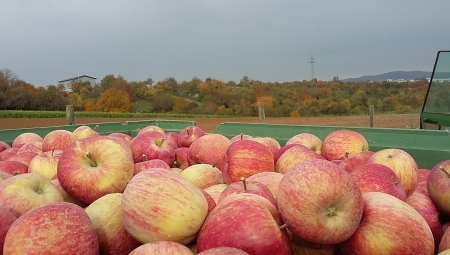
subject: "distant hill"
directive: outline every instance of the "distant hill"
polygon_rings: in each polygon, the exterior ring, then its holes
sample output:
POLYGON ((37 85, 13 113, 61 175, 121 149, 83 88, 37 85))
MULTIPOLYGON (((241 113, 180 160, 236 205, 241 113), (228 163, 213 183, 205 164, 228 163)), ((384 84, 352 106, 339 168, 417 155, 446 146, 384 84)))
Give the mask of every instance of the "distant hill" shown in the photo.
POLYGON ((340 81, 347 82, 372 81, 384 81, 389 79, 396 80, 402 79, 406 80, 410 80, 424 78, 431 78, 431 73, 433 72, 421 71, 393 71, 395 72, 390 72, 378 75, 368 75, 362 76, 358 78, 351 78, 343 79, 340 81))

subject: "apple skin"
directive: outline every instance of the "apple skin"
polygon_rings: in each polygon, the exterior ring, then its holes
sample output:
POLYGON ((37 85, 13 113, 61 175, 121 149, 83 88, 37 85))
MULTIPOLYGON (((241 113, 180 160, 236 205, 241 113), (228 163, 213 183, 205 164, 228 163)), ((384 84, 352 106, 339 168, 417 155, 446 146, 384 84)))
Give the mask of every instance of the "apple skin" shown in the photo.
POLYGON ((201 189, 207 188, 213 185, 224 183, 222 172, 218 168, 208 164, 196 164, 187 168, 180 172, 180 176, 184 178, 192 183, 197 187, 201 189))
POLYGON ((284 174, 295 165, 299 163, 307 160, 316 159, 325 159, 323 156, 311 150, 305 146, 298 144, 298 145, 288 149, 282 154, 275 165, 275 172, 278 172, 284 174))
POLYGON ((252 140, 254 137, 250 135, 244 134, 240 134, 235 136, 229 139, 231 140, 229 141, 233 142, 243 140, 252 140))
POLYGON ((290 148, 299 145, 297 144, 288 144, 290 145, 285 145, 281 147, 281 148, 277 150, 273 153, 274 157, 274 164, 275 166, 278 160, 284 152, 290 148))
POLYGON ((285 229, 280 229, 282 222, 279 214, 275 207, 266 199, 254 194, 247 193, 243 193, 227 197, 213 209, 206 219, 197 236, 197 250, 200 253, 209 249, 226 246, 240 249, 250 254, 273 255, 292 254, 292 248, 287 234, 285 229))
POLYGON ((362 193, 371 192, 377 191, 392 195, 403 201, 407 200, 406 199, 406 193, 399 179, 395 173, 387 166, 375 163, 368 163, 359 166, 353 171, 349 173, 356 182, 362 193))
POLYGON ((1 141, 0 142, 0 152, 1 152, 7 149, 11 148, 11 147, 8 143, 1 141))
POLYGON ((81 139, 93 136, 97 136, 101 135, 95 130, 98 128, 98 124, 95 128, 91 128, 91 127, 86 125, 82 125, 82 126, 77 127, 73 132, 77 139, 81 139))
POLYGON ((427 188, 429 196, 432 200, 438 210, 442 215, 446 217, 450 217, 450 160, 445 160, 435 165, 431 170, 427 179, 427 188))
POLYGON ((84 208, 88 206, 83 203, 79 201, 69 194, 62 188, 56 174, 50 181, 58 190, 62 196, 64 202, 72 203, 84 208))
POLYGON ((427 182, 425 181, 421 181, 423 182, 419 182, 415 191, 415 192, 419 192, 429 197, 430 197, 428 191, 427 186, 427 182))
POLYGON ((11 147, 15 148, 19 148, 24 144, 31 142, 43 142, 43 138, 40 136, 34 133, 28 132, 26 132, 19 135, 13 140, 12 145, 11 147))
POLYGON ((3 172, 0 172, 0 183, 5 180, 13 176, 13 175, 3 172))
POLYGON ((19 154, 23 152, 32 152, 38 154, 42 153, 42 142, 28 142, 30 143, 23 144, 19 149, 17 152, 17 154, 19 154))
POLYGON ((24 164, 28 167, 31 161, 34 157, 38 155, 37 153, 31 152, 21 152, 23 153, 18 153, 10 157, 5 161, 16 161, 20 162, 24 164))
POLYGON ((444 251, 446 250, 450 250, 450 231, 448 231, 448 227, 443 233, 443 234, 440 241, 438 245, 438 251, 439 253, 444 251))
POLYGON ((228 185, 226 184, 216 184, 204 189, 205 193, 206 192, 212 197, 216 204, 220 201, 219 200, 220 196, 223 191, 228 185))
POLYGON ((435 248, 438 247, 443 234, 442 227, 439 218, 439 214, 434 204, 431 199, 427 196, 419 192, 415 192, 406 199, 406 203, 412 207, 424 218, 431 230, 435 244, 435 248))
POLYGON ((7 233, 10 227, 17 218, 9 209, 4 207, 0 206, 0 251, 3 251, 3 246, 5 239, 7 233))
POLYGON ((135 175, 140 172, 146 169, 153 168, 162 168, 170 170, 171 168, 166 162, 160 159, 152 159, 150 160, 144 161, 136 163, 134 163, 134 170, 133 175, 135 175))
POLYGON ((253 181, 249 181, 244 178, 243 179, 243 180, 229 184, 222 192, 219 198, 219 200, 218 204, 226 198, 226 197, 231 196, 237 194, 245 193, 249 193, 257 195, 263 197, 273 204, 276 208, 277 207, 277 203, 272 193, 264 184, 257 182, 253 181))
POLYGON ((274 172, 274 162, 273 153, 263 144, 250 140, 242 140, 231 143, 228 148, 223 158, 224 162, 221 169, 226 184, 230 184, 239 181, 242 177, 247 178, 259 172, 274 172))
POLYGON ((419 168, 418 171, 419 176, 418 177, 418 182, 426 182, 429 174, 430 173, 430 169, 419 168))
POLYGON ((52 203, 63 201, 63 197, 55 186, 46 178, 40 175, 32 173, 26 173, 18 175, 9 178, 0 183, 0 205, 7 208, 17 217, 19 217, 31 209, 52 203))
POLYGON ((78 140, 67 147, 62 153, 58 162, 57 171, 57 177, 64 190, 76 199, 86 204, 90 204, 100 197, 110 193, 120 193, 124 191, 127 181, 132 178, 134 169, 134 164, 130 148, 119 142, 111 138, 104 136, 94 136, 78 140), (87 154, 91 154, 91 160, 87 154))
POLYGON ((171 140, 166 139, 165 134, 155 131, 148 131, 137 135, 138 136, 134 137, 130 143, 130 147, 132 152, 134 162, 137 163, 153 159, 160 159, 166 162, 170 167, 173 163, 175 158, 175 153, 174 151, 178 146, 171 140))
POLYGON ((218 167, 220 170, 223 163, 223 159, 226 152, 231 143, 231 141, 226 137, 220 134, 209 133, 202 136, 197 139, 193 142, 189 148, 189 155, 188 159, 190 165, 199 164, 209 164, 218 167))
POLYGON ((114 132, 115 133, 111 133, 106 136, 109 137, 121 139, 123 140, 129 145, 131 141, 133 138, 133 137, 129 135, 124 133, 114 132))
POLYGON ((402 185, 405 190, 407 198, 409 196, 416 190, 418 182, 418 176, 419 176, 417 163, 415 161, 412 156, 405 151, 400 149, 390 148, 392 149, 385 149, 375 152, 367 161, 367 163, 376 163, 384 165, 390 168, 395 172, 399 179, 402 185))
POLYGON ((254 137, 254 138, 250 140, 252 140, 260 143, 264 145, 273 153, 281 148, 281 146, 279 142, 273 138, 271 137, 254 137))
POLYGON ((128 254, 137 247, 142 245, 130 235, 123 226, 121 216, 121 205, 122 193, 110 193, 98 199, 85 208, 85 212, 88 214, 98 238, 99 244, 99 249, 101 254, 128 254))
POLYGON ((129 255, 145 255, 154 254, 175 255, 194 255, 194 253, 186 246, 176 242, 170 241, 155 241, 155 242, 143 244, 132 251, 129 255))
POLYGON ((178 139, 177 144, 178 142, 178 147, 190 147, 190 146, 195 140, 204 135, 206 134, 204 132, 200 127, 196 126, 187 126, 179 131, 178 135, 178 139))
POLYGON ((294 166, 286 173, 279 186, 277 197, 278 208, 284 221, 291 232, 301 238, 314 243, 323 244, 336 244, 342 242, 351 236, 358 227, 363 213, 363 203, 361 191, 351 176, 347 172, 337 165, 329 161, 322 159, 311 159, 313 160, 304 161, 294 166))
POLYGON ((156 241, 174 241, 183 244, 187 244, 194 240, 208 212, 208 205, 205 197, 201 191, 194 185, 179 175, 165 169, 156 168, 152 168, 135 175, 129 182, 123 194, 121 208, 121 214, 123 225, 130 235, 143 244, 156 241))
POLYGON ((21 174, 29 172, 28 171, 28 166, 18 161, 0 161, 0 172, 9 173, 7 174, 14 175, 21 174))
POLYGON ((28 168, 28 172, 32 173, 36 173, 41 175, 48 179, 50 179, 57 174, 57 170, 58 162, 61 156, 63 151, 61 150, 51 150, 53 151, 44 152, 35 156, 30 162, 28 168))
POLYGON ((351 155, 359 153, 363 151, 368 151, 369 149, 368 143, 364 136, 356 132, 351 130, 347 130, 343 129, 332 132, 326 136, 322 143, 322 154, 326 160, 340 160, 343 156, 347 155, 351 155))
POLYGON ((322 140, 315 135, 314 134, 306 133, 300 133, 290 138, 286 143, 286 145, 294 144, 298 144, 302 145, 319 154, 322 154, 322 140))
POLYGON ((65 130, 56 130, 49 132, 45 137, 44 135, 42 149, 43 152, 50 151, 53 149, 58 150, 63 150, 78 139, 77 138, 72 132, 65 130))
POLYGON ((352 155, 351 155, 347 157, 345 156, 339 164, 343 169, 350 173, 355 169, 361 165, 365 164, 368 160, 375 152, 371 151, 362 151, 362 152, 352 155))
POLYGON ((273 196, 276 201, 277 199, 277 195, 279 186, 281 181, 284 176, 283 174, 275 172, 262 172, 253 175, 247 178, 247 181, 253 181, 258 182, 263 184, 271 191, 273 196))
POLYGON ((173 166, 177 167, 184 170, 185 169, 190 166, 189 163, 189 148, 187 147, 179 147, 175 149, 175 158, 173 166))
POLYGON ((19 148, 8 148, 10 149, 6 149, 1 152, 0 153, 0 161, 5 161, 18 152, 19 148))
POLYGON ((90 255, 99 254, 99 247, 97 237, 87 213, 80 207, 70 203, 60 202, 42 206, 29 211, 16 220, 11 226, 6 236, 4 246, 3 255, 24 254, 57 254, 64 255, 83 254, 90 255), (30 253, 30 251, 35 251, 35 253, 30 253))
POLYGON ((363 255, 368 254, 372 255, 381 254, 417 254, 430 255, 434 254, 435 247, 432 233, 428 225, 422 216, 408 204, 390 195, 380 192, 369 192, 363 194, 364 206, 364 213, 360 225, 353 235, 339 245, 342 253, 351 255, 356 254, 363 255))
POLYGON ((165 134, 165 132, 162 128, 158 126, 150 125, 151 126, 147 126, 143 128, 138 131, 137 135, 147 132, 158 132, 162 134, 165 134))
POLYGON ((212 196, 203 189, 200 189, 200 190, 204 196, 207 202, 208 206, 208 210, 207 214, 209 215, 209 214, 216 206, 217 205, 215 201, 212 196))
POLYGON ((217 248, 212 248, 196 254, 199 255, 240 255, 248 255, 250 254, 246 252, 236 248, 230 247, 215 247, 217 248))

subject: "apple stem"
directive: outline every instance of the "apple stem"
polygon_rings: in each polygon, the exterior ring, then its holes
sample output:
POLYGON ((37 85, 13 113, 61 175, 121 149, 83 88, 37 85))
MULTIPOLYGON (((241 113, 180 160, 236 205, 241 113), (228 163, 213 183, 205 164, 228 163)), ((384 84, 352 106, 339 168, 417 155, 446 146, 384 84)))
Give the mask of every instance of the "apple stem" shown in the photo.
POLYGON ((240 140, 244 140, 243 139, 244 134, 242 133, 241 132, 240 139, 240 140))
POLYGON ((444 172, 447 176, 448 177, 450 178, 450 173, 442 166, 440 166, 439 169, 444 172))
POLYGON ((279 227, 280 230, 287 228, 287 224, 286 223, 280 226, 279 227))
POLYGON ((186 130, 187 134, 190 135, 189 128, 189 126, 186 130))
POLYGON ((51 152, 51 156, 55 156, 54 155, 55 148, 52 148, 51 152))
POLYGON ((100 125, 96 125, 93 130, 96 131, 96 130, 99 126, 100 125))
POLYGON ((163 143, 165 139, 161 139, 161 140, 158 144, 157 142, 158 147, 160 147, 162 143, 163 143))
POLYGON ((19 175, 21 173, 17 170, 16 170, 13 172, 13 176, 19 175))
POLYGON ((244 190, 247 190, 246 180, 245 177, 241 177, 240 180, 242 181, 244 188, 244 190))
POLYGON ((393 158, 393 156, 392 155, 388 155, 388 158, 393 158))
POLYGON ((91 166, 93 167, 97 167, 97 164, 92 155, 91 152, 89 152, 89 151, 85 153, 86 157, 87 157, 89 158, 91 162, 91 166))

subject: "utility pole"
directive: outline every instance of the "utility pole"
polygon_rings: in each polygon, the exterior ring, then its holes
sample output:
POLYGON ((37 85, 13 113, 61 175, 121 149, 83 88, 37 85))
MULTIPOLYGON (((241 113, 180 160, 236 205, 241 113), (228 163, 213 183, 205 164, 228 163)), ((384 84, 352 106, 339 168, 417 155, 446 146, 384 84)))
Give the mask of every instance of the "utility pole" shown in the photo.
POLYGON ((310 61, 306 62, 311 64, 311 78, 312 76, 311 81, 313 84, 314 82, 314 63, 317 63, 313 60, 315 59, 313 57, 311 53, 311 58, 309 58, 309 60, 310 61))

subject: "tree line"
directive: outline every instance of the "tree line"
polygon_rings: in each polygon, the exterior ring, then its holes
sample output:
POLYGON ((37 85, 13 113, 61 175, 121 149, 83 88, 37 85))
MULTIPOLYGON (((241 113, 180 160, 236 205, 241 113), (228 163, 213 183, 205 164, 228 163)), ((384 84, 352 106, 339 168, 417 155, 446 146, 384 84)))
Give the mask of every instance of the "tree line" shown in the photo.
POLYGON ((264 104, 266 116, 271 117, 335 115, 358 115, 368 113, 369 105, 374 105, 377 112, 395 111, 406 111, 417 110, 421 108, 426 94, 428 83, 426 79, 419 79, 402 83, 392 82, 342 82, 335 76, 332 81, 309 80, 285 82, 265 82, 257 80, 252 80, 245 76, 238 82, 232 81, 225 82, 218 79, 208 78, 204 80, 195 77, 188 81, 178 82, 175 78, 170 77, 156 83, 150 78, 144 81, 127 81, 123 76, 110 74, 102 78, 100 82, 92 86, 90 82, 73 82, 68 89, 61 84, 37 87, 20 79, 10 69, 1 69, 0 74, 0 110, 64 110, 66 105, 71 104, 79 111, 127 112, 142 111, 158 113, 180 113, 237 116, 258 116, 258 111, 257 107, 260 102, 264 104), (146 107, 139 107, 145 101, 146 107))

